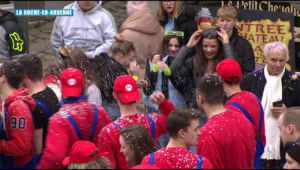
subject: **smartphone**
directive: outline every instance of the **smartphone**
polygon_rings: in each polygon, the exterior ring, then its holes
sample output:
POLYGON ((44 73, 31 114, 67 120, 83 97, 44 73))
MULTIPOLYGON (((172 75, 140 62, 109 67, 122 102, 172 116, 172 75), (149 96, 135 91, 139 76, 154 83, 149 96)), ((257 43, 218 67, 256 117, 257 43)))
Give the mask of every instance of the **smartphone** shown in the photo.
POLYGON ((282 107, 283 105, 283 103, 281 99, 280 101, 276 101, 272 103, 273 105, 273 107, 282 107))

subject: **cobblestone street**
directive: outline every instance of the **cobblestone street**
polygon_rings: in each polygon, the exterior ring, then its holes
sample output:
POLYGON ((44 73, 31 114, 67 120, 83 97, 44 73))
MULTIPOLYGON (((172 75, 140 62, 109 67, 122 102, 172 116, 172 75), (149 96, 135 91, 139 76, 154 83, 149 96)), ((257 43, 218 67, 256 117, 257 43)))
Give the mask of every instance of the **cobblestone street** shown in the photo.
MULTIPOLYGON (((41 57, 45 63, 48 63, 49 61, 53 61, 52 57, 56 57, 51 46, 50 38, 52 31, 54 23, 54 20, 50 21, 45 21, 45 24, 41 25, 40 27, 36 28, 29 29, 29 50, 31 54, 36 54, 41 57)), ((126 1, 108 1, 101 6, 105 8, 105 9, 109 11, 114 17, 118 28, 118 30, 122 23, 126 18, 127 17, 126 6, 126 1)))

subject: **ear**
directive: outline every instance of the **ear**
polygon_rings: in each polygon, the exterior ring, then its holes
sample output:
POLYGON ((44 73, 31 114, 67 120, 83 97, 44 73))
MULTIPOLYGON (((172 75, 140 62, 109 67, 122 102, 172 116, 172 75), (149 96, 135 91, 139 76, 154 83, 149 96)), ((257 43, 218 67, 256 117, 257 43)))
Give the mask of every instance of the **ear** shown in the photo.
POLYGON ((116 55, 117 59, 121 59, 125 57, 124 56, 121 52, 117 52, 116 55))
POLYGON ((263 58, 263 62, 266 63, 266 56, 264 54, 263 58))
POLYGON ((2 75, 0 78, 0 83, 4 83, 6 78, 5 79, 5 75, 2 75))
POLYGON ((294 130, 294 127, 292 125, 288 125, 288 129, 287 127, 288 131, 288 134, 292 134, 294 130))
POLYGON ((116 92, 113 92, 113 97, 117 102, 119 100, 118 96, 114 93, 116 92))
POLYGON ((198 94, 198 102, 201 104, 203 104, 203 97, 202 96, 198 94))
POLYGON ((182 129, 180 129, 177 134, 179 138, 184 138, 185 134, 184 130, 182 129))

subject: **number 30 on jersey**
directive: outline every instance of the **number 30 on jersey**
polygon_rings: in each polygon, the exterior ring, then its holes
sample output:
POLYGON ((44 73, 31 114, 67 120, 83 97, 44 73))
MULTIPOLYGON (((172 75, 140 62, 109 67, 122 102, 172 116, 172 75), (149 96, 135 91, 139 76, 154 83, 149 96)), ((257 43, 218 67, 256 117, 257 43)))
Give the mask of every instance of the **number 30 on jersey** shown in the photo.
POLYGON ((26 121, 25 117, 18 117, 18 118, 14 116, 12 117, 11 118, 11 128, 13 129, 17 129, 17 128, 21 130, 25 129, 26 125, 26 121))

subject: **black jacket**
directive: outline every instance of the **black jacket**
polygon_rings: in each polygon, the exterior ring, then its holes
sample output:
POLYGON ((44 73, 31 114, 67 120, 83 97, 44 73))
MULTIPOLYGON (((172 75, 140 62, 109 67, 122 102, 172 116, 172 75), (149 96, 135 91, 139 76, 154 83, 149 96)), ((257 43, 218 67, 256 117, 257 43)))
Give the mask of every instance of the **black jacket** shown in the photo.
MULTIPOLYGON (((180 15, 174 20, 175 26, 175 30, 184 32, 184 44, 187 44, 192 34, 198 29, 196 20, 195 19, 197 15, 199 8, 198 10, 198 6, 186 5, 188 6, 181 6, 180 13, 180 15)), ((163 28, 168 22, 168 18, 164 19, 166 20, 160 21, 160 24, 163 28)))
POLYGON ((230 38, 230 43, 232 46, 235 53, 236 51, 236 59, 240 65, 242 70, 242 74, 245 75, 248 73, 253 72, 255 69, 255 58, 253 49, 250 43, 246 40, 240 36, 239 37, 237 28, 233 27, 233 32, 231 37, 230 38))
MULTIPOLYGON (((189 55, 190 51, 189 50, 186 46, 183 46, 180 50, 177 55, 173 61, 171 68, 171 73, 174 78, 170 79, 173 84, 179 92, 186 95, 187 101, 187 106, 190 108, 198 108, 198 106, 196 102, 196 96, 195 94, 196 90, 196 86, 197 80, 203 76, 203 73, 202 73, 195 75, 193 72, 194 65, 194 61, 195 57, 194 57, 187 59, 189 55)), ((229 43, 223 45, 224 53, 225 58, 230 58, 234 59, 236 58, 234 53, 230 44, 229 43)))
MULTIPOLYGON (((264 75, 264 69, 260 70, 258 70, 244 76, 243 81, 241 84, 241 89, 247 91, 254 93, 261 101, 263 94, 263 93, 266 83, 266 79, 264 75)), ((291 80, 291 81, 288 86, 284 89, 282 89, 282 100, 284 104, 285 104, 287 108, 295 106, 300 106, 300 82, 299 75, 297 80, 291 80), (292 87, 290 88, 287 87, 292 87)), ((291 78, 293 74, 292 72, 286 69, 284 74, 282 78, 282 88, 284 88, 291 78)))
POLYGON ((0 15, 0 60, 11 60, 13 56, 21 54, 23 54, 27 51, 26 47, 26 43, 24 33, 22 29, 18 24, 17 18, 16 18, 14 14, 8 11, 2 10, 1 9, 2 15, 1 17, 0 15))
MULTIPOLYGON (((143 89, 145 95, 150 96, 156 90, 156 86, 158 74, 158 72, 154 72, 151 70, 150 69, 150 56, 147 61, 146 69, 145 80, 148 82, 149 86, 143 89)), ((174 83, 175 80, 174 74, 170 76, 165 75, 163 71, 162 74, 162 93, 164 94, 165 98, 169 99, 169 91, 168 80, 170 79, 172 83, 172 79, 174 83)), ((171 57, 170 57, 166 60, 166 63, 170 68, 171 64, 171 57)))
POLYGON ((100 53, 100 55, 95 57, 92 62, 94 67, 99 75, 99 78, 101 82, 101 89, 100 87, 103 103, 106 104, 116 104, 116 102, 113 97, 113 90, 114 80, 118 77, 122 75, 129 75, 129 74, 125 68, 121 64, 111 57, 106 53, 100 53))

